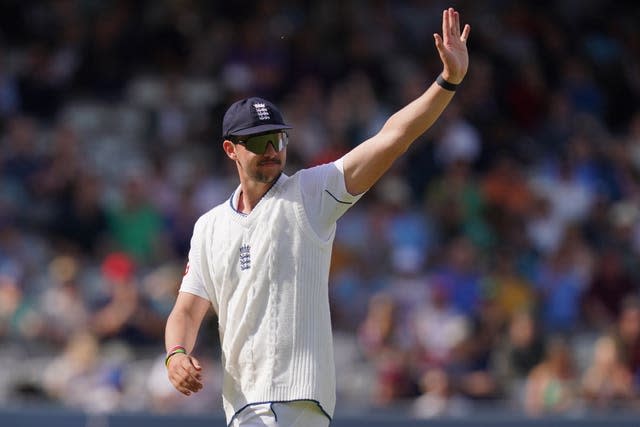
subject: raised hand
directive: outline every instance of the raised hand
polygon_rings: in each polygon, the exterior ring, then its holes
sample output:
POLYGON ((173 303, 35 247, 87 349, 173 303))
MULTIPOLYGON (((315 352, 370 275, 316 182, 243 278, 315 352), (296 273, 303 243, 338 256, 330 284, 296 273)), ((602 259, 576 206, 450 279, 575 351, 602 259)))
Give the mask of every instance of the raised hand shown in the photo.
POLYGON ((466 43, 470 32, 470 26, 466 24, 462 32, 460 30, 460 14, 451 7, 443 11, 442 26, 442 36, 436 33, 434 34, 435 44, 444 67, 443 69, 442 76, 445 80, 451 83, 457 84, 461 82, 466 74, 469 60, 466 43))

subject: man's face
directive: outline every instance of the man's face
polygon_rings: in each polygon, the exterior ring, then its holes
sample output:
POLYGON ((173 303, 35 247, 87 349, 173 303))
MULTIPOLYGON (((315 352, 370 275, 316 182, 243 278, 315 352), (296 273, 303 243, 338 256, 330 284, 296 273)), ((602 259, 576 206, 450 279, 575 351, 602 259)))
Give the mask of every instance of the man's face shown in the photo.
MULTIPOLYGON (((287 136, 283 131, 273 133, 246 138, 239 141, 233 141, 233 150, 240 174, 253 181, 264 183, 271 183, 275 181, 283 170, 286 160, 286 152, 287 136)), ((232 146, 226 148, 228 154, 232 146)))

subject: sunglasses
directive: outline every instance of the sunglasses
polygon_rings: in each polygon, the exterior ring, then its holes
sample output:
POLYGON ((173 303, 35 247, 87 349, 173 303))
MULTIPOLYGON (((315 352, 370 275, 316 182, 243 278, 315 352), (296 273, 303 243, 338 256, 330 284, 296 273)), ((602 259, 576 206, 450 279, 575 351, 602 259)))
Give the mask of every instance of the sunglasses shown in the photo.
POLYGON ((279 152, 287 146, 288 142, 288 134, 283 131, 279 132, 250 136, 241 138, 239 137, 234 138, 231 142, 244 145, 246 149, 256 154, 261 155, 266 152, 269 144, 272 144, 276 152, 279 152))

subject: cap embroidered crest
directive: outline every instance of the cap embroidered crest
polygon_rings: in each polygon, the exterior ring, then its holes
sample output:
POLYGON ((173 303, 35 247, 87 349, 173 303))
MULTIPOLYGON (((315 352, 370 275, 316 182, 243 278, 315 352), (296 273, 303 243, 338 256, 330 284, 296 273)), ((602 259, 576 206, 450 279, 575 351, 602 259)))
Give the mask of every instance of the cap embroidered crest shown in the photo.
POLYGON ((259 120, 268 120, 271 118, 267 107, 266 104, 262 103, 254 103, 253 106, 255 109, 258 116, 259 120))
POLYGON ((236 102, 231 105, 223 117, 222 133, 223 137, 234 136, 243 136, 290 129, 292 128, 285 122, 281 113, 275 105, 268 100, 258 97, 251 97, 236 102))

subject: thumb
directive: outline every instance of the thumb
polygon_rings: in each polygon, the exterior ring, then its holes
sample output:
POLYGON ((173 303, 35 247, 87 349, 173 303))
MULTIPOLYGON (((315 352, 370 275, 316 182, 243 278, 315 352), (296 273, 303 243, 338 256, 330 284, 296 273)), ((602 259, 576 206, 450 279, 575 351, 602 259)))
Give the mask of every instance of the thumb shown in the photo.
POLYGON ((435 33, 432 35, 434 36, 435 44, 438 50, 439 50, 442 48, 443 42, 442 38, 439 34, 435 33))
POLYGON ((194 367, 198 371, 202 369, 202 368, 199 362, 195 357, 191 356, 190 359, 191 363, 194 367))

